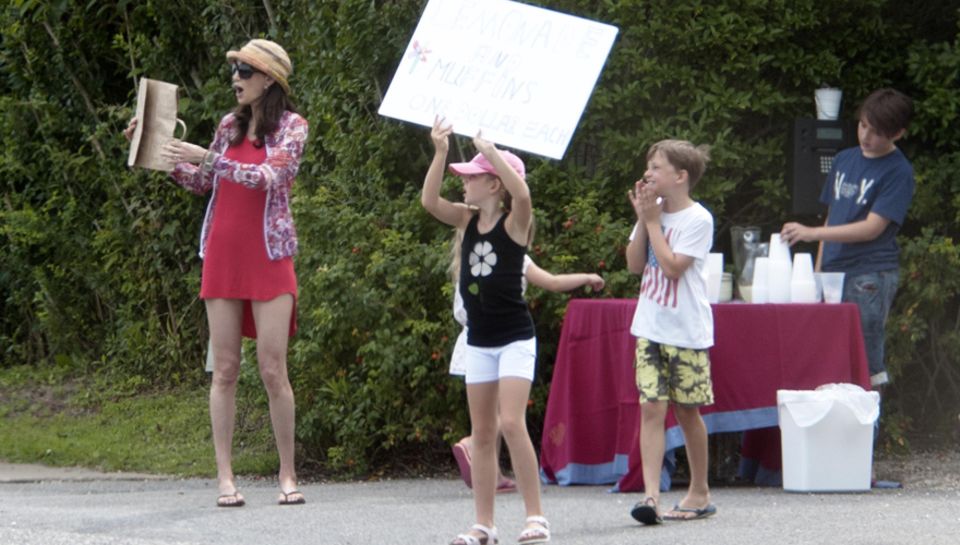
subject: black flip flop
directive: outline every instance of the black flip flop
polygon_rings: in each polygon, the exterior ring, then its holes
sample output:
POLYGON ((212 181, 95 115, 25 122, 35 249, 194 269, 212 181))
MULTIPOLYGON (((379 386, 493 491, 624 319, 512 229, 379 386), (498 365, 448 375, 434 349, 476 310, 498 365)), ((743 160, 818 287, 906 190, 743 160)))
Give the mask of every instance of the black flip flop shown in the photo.
POLYGON ((716 515, 717 509, 715 505, 711 503, 703 508, 689 508, 681 507, 679 504, 675 505, 671 512, 664 515, 664 519, 670 521, 686 521, 697 520, 716 515), (692 516, 680 515, 670 515, 670 513, 681 513, 692 514, 692 516))
POLYGON ((294 490, 290 492, 285 492, 281 491, 282 498, 278 500, 278 505, 294 505, 305 504, 306 502, 305 498, 302 493, 298 490, 294 490), (291 500, 290 497, 294 495, 299 495, 299 497, 291 500))
POLYGON ((647 496, 642 502, 638 502, 633 508, 630 513, 633 518, 639 522, 646 525, 653 525, 660 524, 662 519, 657 511, 656 499, 647 496))

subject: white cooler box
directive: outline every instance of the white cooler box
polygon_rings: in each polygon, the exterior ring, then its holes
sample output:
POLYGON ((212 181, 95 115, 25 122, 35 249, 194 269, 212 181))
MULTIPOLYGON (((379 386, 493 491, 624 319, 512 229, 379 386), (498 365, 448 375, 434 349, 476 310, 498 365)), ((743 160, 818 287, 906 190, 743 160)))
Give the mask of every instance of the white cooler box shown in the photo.
POLYGON ((811 391, 778 390, 777 398, 782 447, 782 473, 784 490, 798 492, 833 492, 866 491, 870 490, 871 478, 874 424, 879 415, 879 393, 865 390, 853 384, 828 384, 811 391))

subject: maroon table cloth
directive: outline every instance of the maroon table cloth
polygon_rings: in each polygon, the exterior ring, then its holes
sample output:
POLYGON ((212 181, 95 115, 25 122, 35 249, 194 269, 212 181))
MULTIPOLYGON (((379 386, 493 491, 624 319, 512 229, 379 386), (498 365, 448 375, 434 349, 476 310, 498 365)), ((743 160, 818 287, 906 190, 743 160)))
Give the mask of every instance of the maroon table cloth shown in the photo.
MULTIPOLYGON (((629 331, 636 303, 635 299, 573 299, 569 302, 562 328, 547 405, 541 449, 541 471, 544 481, 562 484, 616 484, 620 491, 643 490, 639 449, 639 401, 634 379, 633 360, 635 341, 629 331)), ((862 339, 858 309, 854 304, 764 304, 726 303, 714 305, 715 345, 710 351, 715 403, 701 409, 709 433, 742 431, 777 426, 777 389, 810 390, 827 383, 853 383, 869 390, 869 374, 862 339)), ((671 411, 667 416, 666 447, 668 451, 685 443, 671 411)), ((751 450, 759 451, 755 440, 751 450)))

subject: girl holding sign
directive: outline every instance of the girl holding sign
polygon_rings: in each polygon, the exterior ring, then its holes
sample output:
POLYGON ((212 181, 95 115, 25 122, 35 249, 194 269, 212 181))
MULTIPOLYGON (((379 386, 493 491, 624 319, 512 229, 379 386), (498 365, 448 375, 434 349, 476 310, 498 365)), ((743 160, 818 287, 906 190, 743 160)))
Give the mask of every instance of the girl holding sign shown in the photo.
POLYGON ((549 524, 542 514, 537 459, 526 425, 525 414, 535 368, 536 339, 533 322, 522 294, 523 263, 533 224, 532 204, 522 161, 511 153, 499 150, 479 134, 473 140, 478 153, 469 163, 451 163, 449 170, 463 179, 464 203, 476 210, 453 204, 439 195, 452 129, 437 118, 430 133, 436 152, 424 180, 421 202, 425 209, 442 222, 464 230, 460 261, 459 290, 467 313, 469 329, 465 354, 467 393, 472 429, 472 475, 476 520, 468 532, 457 536, 450 545, 491 545, 498 542, 494 519, 494 500, 497 483, 496 443, 498 430, 502 432, 510 453, 527 516, 525 526, 517 540, 522 544, 547 543, 550 538, 549 524))
MULTIPOLYGON (((602 277, 594 273, 568 273, 554 274, 538 266, 529 255, 525 255, 523 264, 522 291, 524 291, 528 283, 548 291, 557 292, 567 292, 588 285, 594 292, 603 289, 605 283, 602 277)), ((449 374, 464 377, 466 372, 465 361, 465 353, 467 342, 467 315, 459 289, 454 290, 453 317, 463 328, 457 337, 450 361, 449 374)), ((451 448, 458 465, 462 479, 468 487, 472 487, 472 471, 471 466, 472 438, 468 436, 463 438, 451 448)), ((463 232, 457 229, 453 241, 452 261, 449 270, 455 286, 459 281, 461 252, 460 248, 463 238, 463 232)), ((498 463, 496 493, 515 492, 517 483, 503 474, 498 463)), ((495 450, 498 460, 501 444, 501 437, 499 433, 495 450)))
MULTIPOLYGON (((240 365, 241 336, 256 338, 260 374, 268 394, 271 420, 280 458, 278 503, 285 505, 306 503, 303 494, 298 491, 294 462, 294 397, 287 373, 286 356, 289 336, 296 330, 295 309, 297 286, 292 259, 297 250, 297 239, 289 204, 291 190, 307 138, 307 121, 297 113, 289 97, 288 79, 293 68, 284 48, 269 40, 253 39, 238 51, 229 51, 226 55, 232 70, 232 88, 239 106, 221 120, 209 149, 175 139, 164 147, 163 157, 176 165, 171 175, 179 185, 197 194, 212 192, 201 232, 200 255, 203 261, 200 295, 206 306, 214 364, 209 402, 218 476, 218 507, 240 507, 246 502, 235 486, 231 460, 232 440, 236 408, 235 397, 240 365)), ((137 121, 133 120, 125 133, 130 139, 137 121)))

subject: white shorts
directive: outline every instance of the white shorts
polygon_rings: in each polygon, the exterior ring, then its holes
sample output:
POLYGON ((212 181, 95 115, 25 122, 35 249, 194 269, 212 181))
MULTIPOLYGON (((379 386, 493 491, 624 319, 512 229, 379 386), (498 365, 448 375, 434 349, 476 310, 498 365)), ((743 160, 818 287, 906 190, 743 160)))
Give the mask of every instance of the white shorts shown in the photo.
POLYGON ((466 350, 467 344, 466 340, 467 336, 467 329, 464 327, 459 334, 457 339, 451 356, 449 372, 451 375, 464 376, 466 375, 466 350))
POLYGON ((471 384, 491 382, 497 381, 505 377, 514 377, 533 381, 536 358, 536 336, 529 339, 516 341, 507 345, 498 347, 478 347, 467 345, 465 351, 466 383, 471 384))

